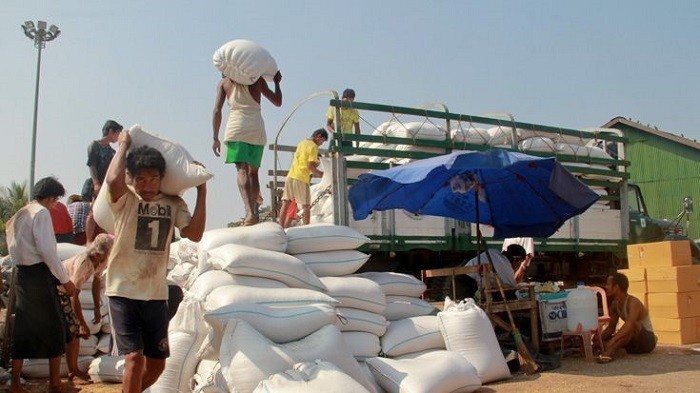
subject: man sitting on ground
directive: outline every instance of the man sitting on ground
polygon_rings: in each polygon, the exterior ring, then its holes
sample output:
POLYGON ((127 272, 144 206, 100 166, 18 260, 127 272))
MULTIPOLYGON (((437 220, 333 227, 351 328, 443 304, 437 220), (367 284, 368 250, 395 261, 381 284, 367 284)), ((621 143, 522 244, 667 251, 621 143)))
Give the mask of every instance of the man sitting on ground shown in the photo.
POLYGON ((596 359, 600 363, 607 363, 613 360, 616 351, 623 347, 627 353, 636 354, 650 353, 656 346, 657 338, 654 333, 648 311, 641 301, 627 293, 629 282, 627 277, 621 273, 615 273, 607 278, 606 289, 607 295, 612 301, 610 308, 610 322, 601 335, 604 345, 604 352, 596 359), (617 324, 620 317, 624 322, 621 328, 616 331, 617 324))

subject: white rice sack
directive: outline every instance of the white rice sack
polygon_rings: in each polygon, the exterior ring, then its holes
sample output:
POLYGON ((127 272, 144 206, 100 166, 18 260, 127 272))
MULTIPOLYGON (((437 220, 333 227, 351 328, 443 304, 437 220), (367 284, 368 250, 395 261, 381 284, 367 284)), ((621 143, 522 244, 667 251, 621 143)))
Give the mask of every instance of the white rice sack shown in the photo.
POLYGON ((326 291, 325 287, 314 273, 300 260, 291 255, 280 252, 267 250, 234 244, 226 244, 209 250, 209 261, 214 268, 225 270, 233 274, 274 279, 294 288, 305 288, 320 291, 326 291))
POLYGON ((82 312, 83 317, 87 325, 89 331, 91 335, 94 335, 101 331, 102 322, 100 321, 97 323, 92 323, 92 321, 94 317, 94 311, 90 309, 83 309, 82 312))
POLYGON ((91 356, 95 355, 97 351, 97 347, 98 339, 96 335, 89 335, 87 339, 79 338, 79 355, 84 356, 91 356))
MULTIPOLYGON (((84 282, 80 288, 77 289, 80 289, 82 291, 91 291, 92 287, 92 276, 91 278, 84 282)), ((104 283, 104 280, 101 282, 104 283)), ((82 305, 82 302, 81 303, 82 305)))
POLYGON ((378 385, 373 374, 364 360, 359 360, 359 358, 357 362, 365 376, 370 382, 372 385, 375 391, 379 393, 383 393, 385 392, 383 388, 382 387, 378 385))
MULTIPOLYGON (((131 127, 129 131, 132 140, 130 150, 146 145, 152 147, 161 152, 166 164, 166 170, 161 182, 160 189, 162 193, 170 195, 180 195, 187 189, 198 186, 213 177, 212 173, 202 166, 195 163, 194 159, 185 148, 176 143, 160 137, 145 130, 138 124, 131 127)), ((114 233, 114 220, 109 203, 109 186, 105 180, 93 205, 93 213, 96 223, 108 233, 114 233)))
POLYGON ((60 242, 62 243, 57 243, 57 251, 59 259, 63 261, 81 253, 85 251, 85 246, 78 245, 71 243, 66 243, 60 242))
POLYGON ((343 331, 341 334, 346 347, 357 360, 364 360, 368 358, 378 356, 381 350, 380 339, 377 335, 368 332, 350 331, 343 331))
POLYGON ((168 327, 168 342, 170 349, 170 356, 161 375, 154 385, 147 390, 153 393, 165 391, 188 391, 190 387, 190 380, 194 375, 199 360, 196 355, 207 336, 208 328, 202 317, 203 313, 201 303, 195 299, 185 298, 180 304, 168 327))
POLYGON ((221 228, 205 231, 198 245, 198 257, 200 268, 200 274, 208 270, 206 263, 207 251, 226 244, 237 244, 272 251, 285 252, 287 245, 287 236, 284 230, 279 224, 272 222, 264 222, 253 226, 243 227, 221 228))
POLYGON ((204 318, 211 328, 210 333, 210 341, 215 348, 219 347, 224 328, 230 319, 239 319, 245 321, 267 338, 276 343, 284 343, 298 340, 328 324, 334 324, 337 319, 335 308, 328 304, 314 304, 294 306, 275 307, 257 304, 238 304, 225 306, 205 313, 204 318))
POLYGON ((420 316, 390 322, 385 334, 380 339, 383 353, 390 357, 400 356, 409 353, 422 351, 432 349, 445 349, 445 344, 438 325, 438 321, 436 316, 420 316))
POLYGON ((218 360, 213 360, 203 359, 197 364, 196 372, 192 379, 192 393, 226 393, 228 390, 226 383, 221 372, 221 366, 218 360))
MULTIPOLYGON (((82 288, 79 294, 79 299, 81 306, 83 310, 89 309, 90 310, 94 310, 95 306, 92 292, 91 288, 86 290, 82 288)), ((107 303, 107 298, 104 294, 104 290, 100 294, 99 299, 100 303, 100 307, 107 303)))
MULTIPOLYGON (((49 378, 49 359, 24 359, 21 375, 28 378, 49 378)), ((79 370, 85 372, 87 371, 94 358, 93 356, 79 356, 77 360, 79 370)), ((67 377, 69 372, 65 356, 62 355, 59 373, 61 377, 67 377)))
POLYGON ((105 355, 94 359, 89 366, 88 372, 93 382, 100 383, 121 383, 123 379, 125 361, 124 356, 113 356, 105 355))
POLYGON ((385 317, 383 315, 362 310, 353 308, 336 307, 341 322, 339 327, 341 331, 359 331, 371 333, 381 337, 386 332, 387 324, 385 317))
POLYGON ((129 131, 131 138, 131 143, 130 150, 146 145, 154 148, 162 154, 166 163, 166 170, 161 182, 160 189, 162 193, 169 195, 180 195, 186 190, 204 183, 213 177, 213 174, 201 165, 195 163, 194 159, 185 148, 177 143, 168 140, 144 129, 140 125, 136 124, 129 131))
POLYGON ((216 288, 229 285, 237 285, 261 288, 288 288, 287 285, 279 281, 260 277, 242 276, 238 276, 222 270, 210 270, 197 277, 187 294, 199 300, 205 300, 208 295, 216 288))
POLYGON ((193 335, 206 335, 208 332, 208 327, 202 317, 204 312, 202 302, 196 299, 188 297, 185 297, 181 302, 176 313, 169 322, 168 329, 169 332, 176 332, 176 331, 189 333, 193 335))
POLYGON ((187 288, 191 280, 191 276, 195 270, 197 266, 187 263, 182 263, 173 267, 167 274, 167 279, 182 288, 187 288))
POLYGON ((447 350, 463 356, 475 367, 482 383, 487 383, 511 377, 510 372, 499 345, 492 325, 486 313, 474 303, 473 299, 466 299, 457 304, 446 298, 444 310, 438 313, 439 327, 444 339, 447 350))
MULTIPOLYGON (((185 264, 198 265, 199 261, 198 260, 199 246, 199 242, 194 242, 186 238, 182 238, 176 242, 171 243, 171 258, 179 260, 179 264, 185 264), (176 256, 172 256, 173 252, 173 248, 172 248, 175 243, 177 243, 176 256)), ((206 230, 203 235, 206 234, 206 230)))
POLYGON ((227 42, 214 52, 213 57, 213 62, 215 67, 226 76, 241 84, 250 85, 255 83, 261 76, 268 80, 272 80, 278 69, 276 62, 267 50, 258 44, 250 40, 242 39, 238 39, 227 42))
MULTIPOLYGON (((513 131, 512 127, 506 126, 494 126, 486 130, 490 137, 488 144, 492 146, 506 145, 513 140, 513 131)), ((516 139, 517 137, 517 129, 516 131, 516 139)))
POLYGON ((229 305, 260 304, 271 306, 290 306, 314 304, 327 304, 334 305, 338 303, 337 300, 321 292, 308 289, 298 288, 270 288, 263 290, 255 290, 245 286, 235 285, 228 285, 214 289, 207 298, 204 308, 208 311, 229 305))
POLYGON ((355 273, 371 256, 356 250, 336 250, 332 251, 316 252, 297 254, 294 256, 303 261, 318 277, 343 276, 355 273))
POLYGON ((102 185, 99 192, 92 205, 93 217, 96 223, 108 233, 113 234, 114 232, 114 218, 109 203, 109 184, 105 181, 102 185))
POLYGON ((454 353, 447 351, 434 351, 413 359, 407 359, 397 360, 378 357, 367 359, 366 363, 374 375, 378 384, 388 393, 433 393, 472 392, 480 389, 481 383, 473 366, 465 359, 454 353))
POLYGON ((390 296, 386 296, 386 308, 383 314, 389 322, 390 321, 432 314, 436 309, 433 305, 419 298, 404 296, 388 295, 390 296))
POLYGON ((109 333, 103 333, 99 338, 97 342, 96 347, 97 351, 103 354, 107 354, 111 353, 111 347, 112 335, 109 333))
POLYGON ((298 341, 282 344, 275 344, 266 338, 244 321, 232 320, 226 326, 220 351, 220 361, 223 375, 231 392, 247 393, 254 391, 259 382, 274 374, 287 370, 297 363, 319 359, 330 362, 372 392, 374 392, 372 385, 365 377, 354 358, 345 347, 339 330, 334 325, 327 325, 315 332, 298 341))
POLYGON ((297 363, 289 370, 274 374, 267 379, 260 382, 253 393, 268 393, 266 392, 285 393, 318 392, 339 393, 368 393, 368 390, 333 364, 326 361, 319 360, 297 363))
POLYGON ((293 255, 295 254, 339 250, 353 250, 363 245, 369 241, 369 238, 361 234, 355 230, 347 226, 324 224, 313 224, 289 228, 286 230, 288 241, 286 252, 293 255))
POLYGON ((451 137, 454 143, 466 143, 470 144, 483 145, 488 144, 490 137, 487 130, 482 128, 474 127, 473 125, 466 128, 453 128, 451 131, 451 137))
POLYGON ((172 269, 177 265, 181 263, 179 256, 179 251, 182 238, 177 240, 170 243, 169 254, 169 258, 167 268, 168 270, 172 269))
POLYGON ((103 333, 110 333, 111 331, 111 326, 110 319, 109 315, 103 315, 102 318, 100 331, 103 333))
POLYGON ((420 297, 426 289, 426 284, 412 275, 402 273, 390 272, 364 272, 356 275, 358 276, 367 278, 379 284, 386 295, 420 297))
POLYGON ((155 383, 145 391, 150 393, 167 392, 184 392, 190 390, 190 381, 194 374, 199 360, 196 356, 205 336, 204 334, 192 334, 187 332, 177 331, 170 331, 168 335, 168 342, 170 349, 170 356, 166 362, 165 368, 163 372, 155 383))
POLYGON ((545 152, 552 153, 556 152, 556 144, 551 138, 536 136, 522 140, 519 144, 520 149, 525 152, 530 151, 545 152))
POLYGON ((361 277, 347 277, 325 277, 319 278, 327 289, 326 293, 340 302, 337 306, 344 307, 355 308, 375 313, 382 314, 386 307, 385 296, 380 286, 374 281, 361 277))
POLYGON ((393 122, 390 126, 388 132, 391 136, 405 138, 435 140, 442 140, 446 139, 447 133, 443 128, 439 127, 432 123, 426 121, 424 122, 405 122, 407 123, 393 122))

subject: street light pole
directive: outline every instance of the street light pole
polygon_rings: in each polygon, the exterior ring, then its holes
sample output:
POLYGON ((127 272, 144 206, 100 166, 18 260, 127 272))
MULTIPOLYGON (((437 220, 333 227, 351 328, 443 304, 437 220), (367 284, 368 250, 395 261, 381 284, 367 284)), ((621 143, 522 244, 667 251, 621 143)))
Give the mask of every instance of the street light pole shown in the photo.
POLYGON ((30 172, 28 188, 28 199, 32 198, 32 190, 34 183, 35 167, 36 145, 37 126, 38 108, 41 61, 41 54, 46 42, 56 39, 60 34, 59 28, 53 24, 47 30, 45 21, 38 21, 36 27, 32 21, 27 21, 21 26, 25 35, 34 41, 34 45, 38 51, 36 75, 35 92, 32 135, 30 162, 30 172))

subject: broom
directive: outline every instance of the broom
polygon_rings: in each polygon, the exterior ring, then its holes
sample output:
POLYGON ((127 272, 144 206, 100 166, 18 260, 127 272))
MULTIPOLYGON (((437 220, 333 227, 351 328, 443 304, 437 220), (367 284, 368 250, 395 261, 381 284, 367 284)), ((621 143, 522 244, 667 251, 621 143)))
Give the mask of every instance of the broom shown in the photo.
MULTIPOLYGON (((516 326, 502 286, 501 281, 496 271, 490 254, 486 251, 487 258, 491 267, 492 273, 494 276, 507 313, 511 327, 511 333, 517 348, 519 362, 522 369, 528 374, 534 373, 538 370, 539 366, 533 358, 523 340, 521 334, 516 326)), ((478 238, 483 241, 480 230, 477 228, 478 238)))
MULTIPOLYGON (((492 271, 491 273, 495 276, 497 285, 505 307, 509 320, 511 328, 511 332, 517 349, 519 362, 522 369, 528 374, 534 373, 538 370, 539 366, 533 358, 523 340, 518 328, 516 326, 507 300, 503 288, 501 281, 496 271, 490 254, 486 252, 487 258, 492 271)), ((475 209, 477 236, 477 256, 480 252, 480 245, 483 244, 485 252, 487 247, 479 227, 479 203, 478 196, 480 187, 476 181, 475 198, 475 209)))

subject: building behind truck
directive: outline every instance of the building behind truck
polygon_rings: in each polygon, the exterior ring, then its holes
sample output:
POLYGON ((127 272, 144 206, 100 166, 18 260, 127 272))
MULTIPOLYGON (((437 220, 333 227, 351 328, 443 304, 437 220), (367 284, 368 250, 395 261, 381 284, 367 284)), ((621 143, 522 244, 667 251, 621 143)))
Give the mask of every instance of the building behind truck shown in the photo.
MULTIPOLYGON (((329 103, 336 108, 351 106, 364 112, 385 113, 390 120, 372 126, 375 131, 359 135, 335 133, 327 156, 322 159, 325 177, 312 188, 312 221, 350 226, 369 237, 372 241, 362 249, 372 255, 367 265, 368 269, 395 271, 413 274, 419 277, 422 270, 455 266, 475 255, 477 250, 475 224, 442 217, 415 215, 399 209, 374 213, 365 220, 357 221, 353 219, 346 192, 361 173, 385 169, 393 166, 458 150, 508 149, 538 156, 554 157, 601 196, 600 200, 583 214, 569 220, 550 238, 535 238, 537 255, 527 274, 535 281, 563 281, 569 285, 581 280, 591 284, 602 284, 610 272, 627 267, 626 246, 631 242, 662 241, 667 232, 663 222, 649 217, 640 188, 630 182, 631 169, 637 164, 627 155, 629 140, 620 128, 610 127, 581 130, 516 121, 511 115, 503 114, 480 116, 452 113, 443 105, 427 108, 411 108, 359 102, 350 103, 335 99, 329 103), (360 145, 342 146, 342 140, 356 141, 360 145)), ((273 208, 283 180, 284 172, 275 167, 269 187, 273 190, 273 208)), ((502 239, 492 239, 488 226, 481 226, 489 247, 501 248, 502 239)), ((272 145, 277 153, 292 150, 288 147, 272 145)))
POLYGON ((692 199, 700 197, 700 145, 697 141, 663 131, 652 125, 647 125, 622 117, 616 117, 608 122, 602 127, 619 129, 627 139, 625 150, 627 159, 632 163, 628 169, 630 183, 636 184, 644 195, 649 216, 670 220, 669 232, 686 234, 690 239, 700 239, 700 215, 692 211, 692 199))

